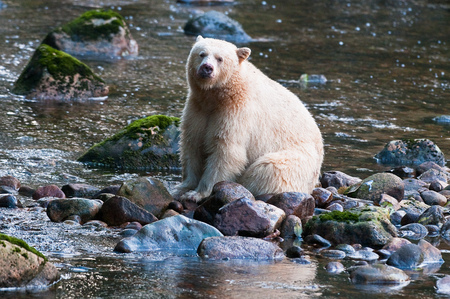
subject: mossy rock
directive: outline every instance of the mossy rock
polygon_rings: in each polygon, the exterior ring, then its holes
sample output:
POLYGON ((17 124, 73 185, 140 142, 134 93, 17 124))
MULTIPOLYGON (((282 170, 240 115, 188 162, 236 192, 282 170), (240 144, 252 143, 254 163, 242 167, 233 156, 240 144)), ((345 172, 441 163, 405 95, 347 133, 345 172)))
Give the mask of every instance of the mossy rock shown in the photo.
POLYGON ((26 96, 33 99, 52 100, 61 100, 65 101, 74 100, 82 100, 94 97, 106 96, 108 93, 108 88, 103 80, 92 72, 92 70, 86 65, 70 55, 46 45, 41 45, 36 50, 31 59, 16 82, 12 91, 13 93, 26 96))
POLYGON ((138 54, 138 46, 126 24, 125 19, 118 13, 111 10, 93 10, 83 13, 81 16, 58 28, 49 33, 42 43, 74 55, 103 56, 112 57, 135 56, 138 54))
POLYGON ((378 203, 380 199, 382 194, 386 194, 391 196, 395 198, 399 201, 403 199, 404 193, 404 183, 402 179, 395 175, 390 173, 378 173, 368 177, 362 181, 358 183, 351 186, 345 190, 344 194, 351 197, 369 200, 373 201, 378 203))
POLYGON ((412 166, 421 164, 428 161, 432 161, 441 166, 445 166, 445 158, 443 153, 435 143, 427 139, 406 139, 402 140, 394 140, 385 145, 382 151, 375 156, 378 162, 393 166, 412 165, 412 166))
POLYGON ((154 115, 142 119, 136 120, 113 136, 93 146, 77 160, 91 165, 136 170, 143 170, 180 169, 178 149, 179 149, 179 118, 160 115, 154 115))
POLYGON ((197 36, 201 35, 204 37, 216 38, 234 42, 243 43, 251 41, 252 39, 243 29, 239 23, 220 12, 216 11, 209 11, 188 21, 185 26, 184 29, 185 34, 197 36))
POLYGON ((387 209, 371 206, 373 207, 357 208, 351 209, 343 212, 337 211, 316 216, 307 222, 304 228, 304 236, 315 234, 319 235, 336 245, 341 244, 359 244, 373 248, 380 248, 389 242, 392 238, 397 236, 396 229, 389 220, 389 212, 387 209))

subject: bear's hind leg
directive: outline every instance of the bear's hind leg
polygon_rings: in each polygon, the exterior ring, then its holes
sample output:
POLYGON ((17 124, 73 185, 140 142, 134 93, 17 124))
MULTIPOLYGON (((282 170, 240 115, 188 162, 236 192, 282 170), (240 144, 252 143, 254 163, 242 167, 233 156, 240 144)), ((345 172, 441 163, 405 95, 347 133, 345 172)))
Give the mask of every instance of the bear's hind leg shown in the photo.
POLYGON ((310 194, 317 183, 319 175, 322 159, 318 153, 312 152, 305 155, 304 151, 286 150, 280 152, 270 153, 262 156, 249 166, 240 179, 239 182, 256 196, 262 194, 288 192, 304 192, 310 194))

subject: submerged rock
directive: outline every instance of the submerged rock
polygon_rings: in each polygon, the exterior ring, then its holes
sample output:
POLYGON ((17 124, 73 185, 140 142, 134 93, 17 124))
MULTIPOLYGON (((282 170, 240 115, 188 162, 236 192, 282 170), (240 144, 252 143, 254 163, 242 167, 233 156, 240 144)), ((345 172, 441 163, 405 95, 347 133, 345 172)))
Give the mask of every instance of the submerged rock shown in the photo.
POLYGON ((402 284, 407 282, 410 280, 408 275, 403 271, 394 267, 389 266, 382 264, 375 264, 366 266, 358 267, 351 273, 350 277, 352 282, 356 284, 378 284, 382 285, 389 284, 402 284))
POLYGON ((252 39, 243 29, 241 25, 236 21, 230 18, 226 15, 220 12, 212 10, 214 11, 209 11, 188 21, 185 26, 184 29, 185 34, 197 36, 202 35, 203 37, 216 38, 238 43, 245 43, 251 41, 252 39))
POLYGON ((331 242, 335 245, 344 243, 349 244, 361 244, 365 246, 376 248, 381 247, 388 243, 394 237, 396 237, 396 230, 389 220, 389 210, 376 207, 366 207, 364 208, 355 208, 343 212, 335 211, 317 216, 314 216, 311 220, 307 222, 304 228, 304 235, 317 234, 323 237, 331 242))
POLYGON ((432 161, 443 167, 445 163, 444 155, 437 145, 427 139, 414 139, 410 140, 397 140, 391 141, 386 145, 382 151, 374 157, 382 164, 399 165, 397 166, 406 165, 418 165, 427 161, 432 161))
POLYGON ((111 58, 131 56, 137 56, 138 52, 138 47, 137 43, 132 36, 123 17, 119 14, 111 10, 92 10, 84 13, 79 17, 49 33, 44 40, 42 44, 46 44, 56 49, 63 51, 72 55, 82 55, 111 58))
POLYGON ((211 237, 203 240, 197 250, 198 255, 203 258, 214 259, 241 259, 264 260, 280 260, 284 258, 283 250, 273 243, 257 238, 234 236, 230 236, 228 237, 211 237))
POLYGON ((433 118, 433 122, 434 121, 439 124, 448 125, 450 125, 450 115, 440 115, 442 116, 437 116, 433 118))
POLYGON ((0 234, 0 288, 14 288, 39 289, 45 287, 59 279, 60 275, 55 266, 49 262, 42 254, 22 240, 2 234, 0 234))
POLYGON ((108 95, 108 88, 102 79, 93 73, 91 69, 86 65, 68 54, 43 44, 37 48, 31 59, 16 82, 12 91, 13 93, 26 96, 28 98, 43 100, 58 100, 62 101, 83 100, 87 100, 94 97, 100 97, 108 95))
POLYGON ((134 235, 123 239, 117 244, 114 250, 120 252, 140 252, 160 250, 197 250, 202 240, 208 237, 224 236, 217 229, 205 223, 196 220, 190 219, 182 215, 178 215, 154 222, 145 226, 134 235))
POLYGON ((154 115, 142 119, 136 120, 113 136, 108 138, 92 147, 78 159, 78 161, 98 166, 114 167, 115 168, 147 170, 154 169, 172 169, 180 167, 178 151, 179 149, 179 138, 180 132, 178 128, 179 124, 179 118, 160 115, 154 115))
POLYGON ((402 179, 395 175, 390 173, 378 173, 368 177, 361 182, 355 185, 350 186, 345 192, 348 196, 358 198, 374 201, 375 203, 379 203, 382 194, 386 194, 391 196, 399 201, 403 199, 404 191, 404 184, 402 179))
POLYGON ((337 274, 341 273, 341 272, 345 271, 345 268, 342 263, 338 262, 329 262, 326 266, 325 268, 328 273, 337 274))
MULTIPOLYGON (((450 295, 450 276, 447 275, 442 278, 438 279, 436 282, 437 293, 441 294, 445 294, 450 295)), ((450 120, 449 121, 450 123, 450 120)))

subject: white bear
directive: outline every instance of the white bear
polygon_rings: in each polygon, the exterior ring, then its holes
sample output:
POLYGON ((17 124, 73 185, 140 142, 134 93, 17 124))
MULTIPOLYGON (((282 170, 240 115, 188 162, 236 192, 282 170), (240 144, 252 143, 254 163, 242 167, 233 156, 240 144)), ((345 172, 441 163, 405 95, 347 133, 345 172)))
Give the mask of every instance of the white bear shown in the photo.
POLYGON ((228 42, 199 36, 189 55, 186 68, 189 88, 188 95, 181 119, 181 139, 180 143, 183 180, 174 197, 188 198, 197 200, 209 196, 216 182, 225 181, 232 181, 240 183, 256 196, 261 194, 287 192, 302 192, 311 193, 318 180, 324 153, 322 137, 316 122, 297 96, 278 83, 269 78, 247 60, 251 52, 249 48, 239 48, 228 42))

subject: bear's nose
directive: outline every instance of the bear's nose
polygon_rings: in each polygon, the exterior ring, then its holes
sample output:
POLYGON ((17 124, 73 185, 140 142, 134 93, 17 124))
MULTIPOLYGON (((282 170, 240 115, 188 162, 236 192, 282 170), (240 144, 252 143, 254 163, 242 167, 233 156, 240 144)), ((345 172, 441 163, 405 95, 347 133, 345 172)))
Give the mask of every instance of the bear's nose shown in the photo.
POLYGON ((202 65, 199 70, 199 75, 204 78, 208 78, 211 77, 214 70, 214 68, 211 64, 207 63, 206 63, 202 65))

